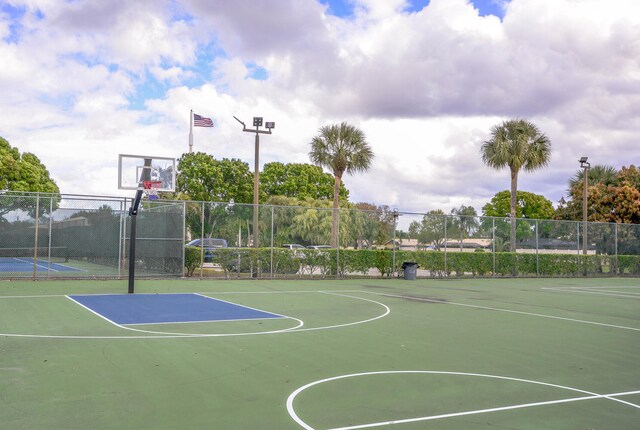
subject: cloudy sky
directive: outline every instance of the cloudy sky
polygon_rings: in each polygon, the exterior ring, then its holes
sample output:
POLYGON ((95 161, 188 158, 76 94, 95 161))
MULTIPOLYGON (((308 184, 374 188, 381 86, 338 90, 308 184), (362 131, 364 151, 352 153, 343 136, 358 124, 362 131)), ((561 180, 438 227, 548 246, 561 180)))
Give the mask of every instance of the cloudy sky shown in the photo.
POLYGON ((253 167, 253 135, 242 132, 233 115, 249 123, 254 115, 277 123, 273 135, 261 138, 260 162, 308 162, 309 142, 320 126, 345 121, 362 128, 377 157, 368 173, 343 177, 354 202, 364 201, 417 212, 471 205, 479 210, 496 192, 509 188, 509 171, 494 171, 483 165, 479 151, 492 126, 506 119, 525 118, 535 123, 552 141, 551 165, 542 171, 520 174, 519 189, 544 195, 555 204, 566 192, 568 179, 578 171, 580 156, 588 156, 591 163, 617 167, 640 163, 640 0, 29 0, 0 0, 0 134, 22 152, 33 152, 44 162, 63 193, 127 196, 132 192, 117 189, 118 153, 178 157, 188 151, 189 111, 215 119, 215 128, 194 128, 194 149, 217 157, 239 158, 253 167))

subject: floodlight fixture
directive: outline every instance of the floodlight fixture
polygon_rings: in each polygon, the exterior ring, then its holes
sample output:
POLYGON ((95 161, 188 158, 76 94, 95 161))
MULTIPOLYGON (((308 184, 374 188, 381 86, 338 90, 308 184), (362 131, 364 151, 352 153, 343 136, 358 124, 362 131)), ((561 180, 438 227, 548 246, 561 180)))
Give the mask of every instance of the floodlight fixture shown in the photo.
POLYGON ((270 129, 276 128, 275 127, 275 122, 265 122, 265 128, 270 129))
POLYGON ((253 117, 253 126, 258 127, 262 126, 263 124, 263 117, 253 117))

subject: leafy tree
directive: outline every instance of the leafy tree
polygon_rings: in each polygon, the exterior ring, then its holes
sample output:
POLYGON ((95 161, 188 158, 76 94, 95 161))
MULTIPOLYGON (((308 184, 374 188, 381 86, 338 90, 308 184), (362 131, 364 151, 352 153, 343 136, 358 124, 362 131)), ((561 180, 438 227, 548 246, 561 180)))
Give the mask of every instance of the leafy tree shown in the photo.
POLYGON ((623 185, 626 185, 640 190, 640 168, 633 165, 631 165, 628 167, 623 166, 617 175, 618 182, 623 185))
MULTIPOLYGON (((253 175, 249 169, 249 165, 237 159, 227 159, 217 160, 212 156, 201 152, 184 154, 178 161, 176 180, 176 193, 180 199, 208 202, 222 202, 251 203, 253 199, 253 175)), ((233 219, 237 218, 234 214, 238 211, 246 211, 246 207, 239 206, 235 209, 225 204, 205 203, 204 208, 204 217, 201 204, 191 204, 187 207, 186 220, 189 230, 198 238, 203 230, 205 237, 210 237, 215 232, 219 233, 223 227, 221 223, 226 223, 233 219)))
MULTIPOLYGON (((329 174, 323 172, 321 167, 309 164, 295 163, 285 164, 278 162, 264 164, 263 170, 260 175, 261 189, 265 196, 279 196, 294 197, 301 200, 312 199, 324 199, 331 200, 333 197, 333 192, 334 178, 329 174)), ((339 194, 340 200, 347 201, 349 192, 341 183, 339 194)))
MULTIPOLYGON (((551 147, 550 140, 532 123, 521 119, 507 120, 491 129, 491 138, 483 143, 481 150, 483 162, 492 168, 499 169, 506 167, 510 168, 511 185, 510 217, 515 220, 517 204, 516 200, 518 175, 521 169, 528 171, 536 170, 547 165, 550 159, 551 147)), ((511 250, 515 252, 516 232, 516 222, 511 222, 510 240, 511 250)))
POLYGON ((29 153, 23 153, 21 156, 18 149, 11 146, 8 141, 0 137, 0 190, 52 193, 59 193, 59 189, 54 181, 50 177, 49 172, 36 155, 29 153))
MULTIPOLYGON (((555 212, 551 201, 540 195, 524 191, 517 191, 516 196, 516 218, 541 219, 552 219, 555 212)), ((483 216, 494 217, 504 217, 509 215, 510 211, 511 194, 509 190, 505 190, 496 193, 489 203, 485 204, 482 209, 483 216)))
MULTIPOLYGON (((495 235, 496 239, 509 237, 513 223, 516 227, 516 239, 521 240, 531 238, 535 231, 533 223, 527 220, 539 219, 541 220, 552 219, 555 212, 551 201, 540 195, 523 191, 517 191, 516 198, 516 216, 515 223, 508 219, 508 222, 500 222, 495 225, 496 229, 495 235)), ((510 208, 511 194, 509 190, 505 190, 495 194, 491 201, 483 206, 482 210, 483 216, 490 217, 504 218, 510 214, 510 208)), ((539 233, 541 237, 547 237, 553 235, 552 231, 555 226, 551 223, 544 223, 538 226, 540 229, 539 233)), ((488 231, 493 223, 491 218, 485 218, 483 222, 483 228, 488 231)))
MULTIPOLYGON (((640 224, 640 169, 632 165, 628 167, 623 167, 617 172, 614 180, 602 180, 597 174, 592 176, 589 168, 587 195, 587 220, 594 222, 617 223, 615 227, 608 224, 591 224, 589 234, 589 242, 595 245, 597 253, 608 254, 640 254, 640 228, 627 228, 623 224, 640 224), (614 236, 618 239, 614 242, 610 239, 614 236)), ((570 182, 569 200, 562 199, 556 211, 556 219, 581 220, 583 212, 583 196, 584 190, 582 181, 570 182)))
POLYGON ((337 246, 338 212, 339 200, 339 194, 342 177, 345 172, 351 174, 368 170, 374 157, 373 151, 366 141, 364 133, 359 129, 344 122, 340 124, 321 127, 317 136, 312 139, 311 144, 310 158, 313 163, 331 170, 334 176, 333 209, 331 244, 333 248, 337 246))
POLYGON ((424 245, 428 245, 432 244, 438 251, 443 244, 445 239, 445 233, 446 215, 442 210, 438 209, 436 210, 432 210, 425 214, 420 222, 416 221, 412 221, 409 226, 408 231, 410 236, 418 239, 418 242, 424 245))
POLYGON ((305 245, 320 244, 325 244, 330 240, 331 218, 331 213, 328 200, 318 201, 314 204, 306 203, 312 207, 300 208, 293 217, 290 230, 293 235, 300 238, 299 242, 305 245))
MULTIPOLYGON (((54 180, 50 176, 49 172, 36 155, 26 152, 21 155, 18 149, 11 146, 7 140, 0 136, 0 190, 4 190, 20 192, 37 192, 58 194, 60 191, 54 180)), ((0 204, 0 216, 15 210, 25 210, 33 217, 35 213, 35 203, 29 198, 21 199, 7 196, 3 198, 2 204, 0 204)), ((40 215, 49 211, 49 206, 42 205, 40 209, 40 215)), ((54 209, 58 207, 59 198, 54 198, 54 209)))
MULTIPOLYGON (((640 223, 640 168, 632 165, 628 167, 622 167, 611 179, 609 167, 595 166, 588 173, 587 201, 588 221, 624 223, 640 223), (604 168, 608 172, 606 176, 600 173, 604 168)), ((556 213, 556 219, 577 220, 582 219, 583 189, 582 174, 580 170, 569 182, 569 200, 562 199, 556 213), (580 180, 576 180, 579 176, 580 180)))
MULTIPOLYGON (((366 248, 371 246, 375 243, 382 244, 393 238, 394 220, 394 212, 389 206, 385 205, 378 206, 373 204, 361 202, 354 205, 353 208, 356 209, 355 222, 358 231, 355 235, 357 239, 356 248, 366 248)), ((396 238, 400 237, 400 233, 396 231, 396 238)))
POLYGON ((176 183, 176 192, 184 198, 200 201, 247 203, 253 203, 253 177, 248 164, 238 159, 226 159, 218 160, 208 154, 199 152, 184 154, 178 161, 176 183))
MULTIPOLYGON (((287 206, 282 208, 274 208, 274 240, 276 244, 289 243, 298 243, 303 245, 326 244, 330 241, 333 209, 331 201, 325 199, 315 200, 301 200, 279 196, 274 196, 269 198, 266 204, 287 206)), ((344 208, 340 211, 339 236, 341 246, 346 246, 355 242, 356 236, 358 214, 353 214, 348 208, 344 208)))
POLYGON ((94 225, 94 223, 98 223, 103 219, 112 217, 119 218, 119 214, 114 211, 113 208, 106 204, 103 204, 98 208, 94 210, 81 210, 70 215, 68 219, 78 218, 81 217, 86 218, 91 225, 94 225))

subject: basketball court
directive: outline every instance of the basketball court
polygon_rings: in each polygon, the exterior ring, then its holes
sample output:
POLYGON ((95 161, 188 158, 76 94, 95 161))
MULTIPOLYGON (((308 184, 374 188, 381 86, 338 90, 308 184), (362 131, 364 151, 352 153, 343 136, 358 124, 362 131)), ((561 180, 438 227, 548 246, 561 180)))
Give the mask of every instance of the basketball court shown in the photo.
POLYGON ((640 372, 636 363, 640 350, 640 286, 635 279, 483 279, 433 280, 369 279, 334 281, 287 280, 237 281, 138 280, 135 294, 127 294, 127 281, 17 281, 0 284, 0 382, 1 390, 0 414, 7 429, 62 428, 143 428, 166 429, 182 428, 349 429, 467 429, 471 428, 564 429, 634 428, 640 420, 640 372))

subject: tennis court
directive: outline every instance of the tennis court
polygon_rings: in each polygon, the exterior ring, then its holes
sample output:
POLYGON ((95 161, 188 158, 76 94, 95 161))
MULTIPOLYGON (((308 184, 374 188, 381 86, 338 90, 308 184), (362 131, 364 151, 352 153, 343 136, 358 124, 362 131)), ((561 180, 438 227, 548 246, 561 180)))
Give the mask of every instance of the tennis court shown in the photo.
POLYGON ((33 272, 34 270, 37 272, 80 272, 80 269, 64 264, 52 262, 45 259, 37 259, 26 257, 0 257, 0 272, 14 272, 18 273, 25 272, 33 272))
POLYGON ((91 280, 9 281, 0 283, 0 417, 3 429, 347 429, 635 429, 640 421, 640 282, 633 278, 537 279, 460 279, 240 280, 138 280, 135 295, 126 295, 126 281, 91 280))

